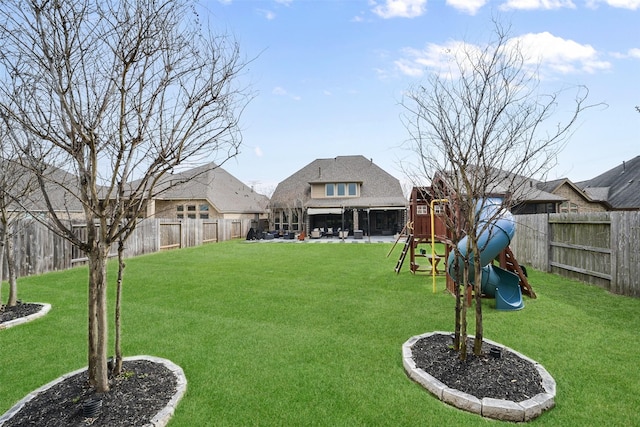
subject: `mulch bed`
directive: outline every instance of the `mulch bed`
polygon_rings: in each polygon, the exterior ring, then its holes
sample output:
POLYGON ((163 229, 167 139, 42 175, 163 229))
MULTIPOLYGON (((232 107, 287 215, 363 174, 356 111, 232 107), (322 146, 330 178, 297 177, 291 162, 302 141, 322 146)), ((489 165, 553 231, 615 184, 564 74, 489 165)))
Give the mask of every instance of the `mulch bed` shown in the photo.
POLYGON ((16 305, 12 307, 9 307, 5 305, 0 306, 0 323, 6 322, 31 315, 37 313, 43 306, 42 304, 24 303, 18 300, 16 305))
MULTIPOLYGON (((54 427, 67 426, 126 427, 147 425, 156 414, 166 406, 176 393, 177 387, 177 379, 174 373, 163 364, 147 360, 132 360, 123 362, 123 372, 118 376, 110 379, 110 391, 102 394, 95 393, 88 383, 88 373, 84 371, 68 378, 40 393, 24 405, 20 410, 4 423, 2 427, 35 426, 49 426, 54 427), (89 417, 82 404, 94 398, 98 398, 102 401, 96 416, 89 417)), ((42 304, 20 303, 15 306, 0 308, 0 324, 36 313, 42 308, 42 304)))
POLYGON ((520 402, 531 398, 537 394, 545 392, 542 383, 542 379, 535 366, 529 361, 524 359, 509 351, 503 349, 500 357, 494 357, 490 355, 491 346, 484 342, 482 348, 483 356, 473 356, 473 339, 469 338, 467 342, 468 355, 466 361, 461 361, 458 354, 452 347, 453 342, 452 335, 435 334, 420 339, 412 347, 412 357, 417 367, 423 370, 449 387, 472 395, 479 399, 486 397, 520 402))
POLYGON ((111 391, 99 395, 89 387, 87 372, 85 371, 68 378, 39 394, 23 406, 21 410, 5 423, 2 427, 37 426, 46 426, 57 427, 62 426, 77 427, 90 425, 103 427, 145 426, 161 410, 166 406, 176 392, 177 381, 175 375, 162 364, 146 360, 124 361, 122 374, 111 379, 111 391), (101 406, 95 416, 89 417, 82 404, 93 398, 101 398, 101 406))
MULTIPOLYGON (((162 364, 146 360, 124 361, 122 374, 111 379, 111 391, 97 395, 89 386, 86 371, 70 377, 39 394, 23 406, 3 427, 33 426, 85 426, 108 427, 145 426, 170 401, 176 391, 177 380, 174 374, 162 364), (96 417, 87 417, 82 403, 95 397, 101 398, 101 406, 96 417)), ((521 402, 543 392, 542 379, 533 364, 506 350, 497 358, 490 355, 490 345, 483 343, 483 355, 479 357, 472 354, 473 339, 469 337, 467 361, 461 361, 452 347, 452 335, 436 334, 418 340, 412 347, 412 357, 417 367, 422 369, 448 386, 472 395, 480 399, 487 397, 521 402)), ((0 323, 33 314, 42 308, 39 304, 20 303, 15 307, 0 309, 0 323)))

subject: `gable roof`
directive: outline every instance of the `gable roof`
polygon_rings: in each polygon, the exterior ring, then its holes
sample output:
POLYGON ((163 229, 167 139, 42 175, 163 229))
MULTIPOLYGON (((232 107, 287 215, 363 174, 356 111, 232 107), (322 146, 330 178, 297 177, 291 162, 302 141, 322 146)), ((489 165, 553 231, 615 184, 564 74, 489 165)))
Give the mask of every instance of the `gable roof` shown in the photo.
POLYGON ((577 183, 592 199, 608 203, 613 209, 630 210, 640 209, 640 156, 637 156, 630 160, 621 162, 622 164, 603 173, 589 180, 577 183))
POLYGON ((571 188, 575 194, 579 195, 584 200, 591 203, 599 203, 598 199, 594 199, 577 185, 567 178, 561 178, 555 180, 544 182, 538 184, 538 188, 542 190, 547 192, 554 193, 559 189, 564 186, 571 188))
POLYGON ((397 179, 373 163, 372 159, 368 159, 361 155, 339 156, 332 158, 316 159, 278 184, 271 199, 273 207, 283 207, 291 205, 297 199, 307 207, 319 207, 342 206, 354 208, 361 207, 406 207, 407 201, 403 194, 401 186, 397 179), (360 197, 347 197, 333 198, 311 199, 311 184, 335 183, 352 182, 360 183, 360 197))
POLYGON ((220 213, 265 213, 269 202, 267 197, 254 191, 225 170, 214 163, 210 163, 182 172, 164 175, 158 184, 160 192, 154 199, 161 200, 205 199, 220 213))
MULTIPOLYGON (((485 178, 481 177, 478 179, 485 180, 479 184, 486 184, 486 188, 482 189, 485 195, 503 196, 510 193, 512 199, 516 204, 525 203, 556 203, 566 201, 564 197, 554 194, 549 189, 554 188, 552 184, 548 185, 540 181, 496 168, 490 167, 486 168, 478 168, 483 175, 488 174, 485 178)), ((450 180, 451 173, 438 173, 438 179, 450 180)))
MULTIPOLYGON (((79 194, 79 178, 75 175, 53 165, 42 163, 43 168, 41 174, 47 196, 54 211, 58 212, 62 218, 67 213, 83 213, 83 206, 79 194)), ((19 163, 2 161, 0 165, 5 171, 12 174, 11 180, 5 180, 4 184, 13 186, 11 193, 20 198, 19 204, 14 202, 9 204, 8 209, 18 211, 26 210, 32 213, 39 213, 48 212, 48 207, 41 189, 38 183, 34 170, 19 163)))

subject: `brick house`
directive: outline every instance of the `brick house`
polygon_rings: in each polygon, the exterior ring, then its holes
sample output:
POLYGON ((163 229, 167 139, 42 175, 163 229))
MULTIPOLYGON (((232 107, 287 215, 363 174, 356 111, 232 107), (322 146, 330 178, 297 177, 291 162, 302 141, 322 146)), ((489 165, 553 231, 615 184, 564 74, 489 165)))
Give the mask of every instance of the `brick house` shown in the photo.
POLYGON ((324 235, 338 235, 338 230, 342 230, 353 236, 355 230, 364 235, 392 235, 400 231, 406 222, 407 208, 408 202, 397 179, 363 156, 353 156, 338 156, 334 158, 316 159, 278 184, 271 198, 270 207, 272 217, 271 224, 274 230, 281 232, 305 232, 312 237, 320 237, 312 231, 320 232, 324 235))

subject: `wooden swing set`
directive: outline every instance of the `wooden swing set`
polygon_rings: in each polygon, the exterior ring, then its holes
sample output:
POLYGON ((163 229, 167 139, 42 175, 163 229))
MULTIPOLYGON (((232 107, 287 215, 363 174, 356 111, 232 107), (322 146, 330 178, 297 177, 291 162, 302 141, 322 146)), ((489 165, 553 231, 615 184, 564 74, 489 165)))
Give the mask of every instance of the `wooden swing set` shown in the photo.
MULTIPOLYGON (((455 285, 452 279, 447 273, 447 260, 454 244, 451 238, 451 234, 445 223, 445 215, 451 215, 448 211, 448 200, 437 198, 431 187, 413 187, 410 198, 409 213, 409 218, 388 254, 388 258, 398 243, 403 239, 404 243, 394 270, 399 275, 408 254, 411 274, 429 274, 432 278, 433 293, 436 293, 436 276, 446 276, 446 288, 451 293, 455 293, 455 285)), ((508 245, 496 259, 500 267, 516 274, 519 278, 522 292, 535 300, 536 295, 529 283, 525 270, 518 262, 508 245)), ((471 296, 469 292, 466 300, 471 301, 471 296)))

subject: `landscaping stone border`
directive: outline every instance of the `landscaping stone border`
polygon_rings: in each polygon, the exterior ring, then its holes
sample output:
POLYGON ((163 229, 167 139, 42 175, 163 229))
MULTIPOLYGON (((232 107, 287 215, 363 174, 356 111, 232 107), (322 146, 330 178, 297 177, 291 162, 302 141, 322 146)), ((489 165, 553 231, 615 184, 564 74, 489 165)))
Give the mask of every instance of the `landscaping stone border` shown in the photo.
POLYGON ((8 328, 32 321, 38 318, 45 316, 51 309, 51 305, 47 303, 34 302, 29 304, 37 304, 42 305, 42 308, 37 312, 30 315, 14 319, 6 322, 0 323, 0 330, 8 329, 8 328))
POLYGON ((487 398, 480 399, 476 397, 448 386, 416 366, 412 356, 412 346, 420 339, 438 334, 451 336, 450 332, 435 331, 412 337, 404 343, 402 349, 404 369, 409 377, 424 387, 442 401, 458 408, 489 418, 505 421, 520 422, 532 420, 555 405, 556 383, 553 378, 542 365, 512 349, 487 339, 484 342, 512 353, 519 357, 532 363, 540 374, 545 392, 521 402, 515 402, 501 399, 487 398))
MULTIPOLYGON (((137 356, 127 357, 123 359, 124 361, 147 360, 156 363, 161 363, 175 375, 177 380, 176 391, 171 399, 164 408, 157 413, 145 427, 162 427, 166 426, 172 417, 179 402, 185 394, 187 387, 187 381, 182 368, 168 360, 152 356, 141 355, 137 356)), ((30 393, 16 404, 8 411, 4 415, 0 416, 0 427, 14 415, 20 411, 25 404, 42 392, 64 380, 87 370, 87 367, 66 374, 58 378, 30 393)))

